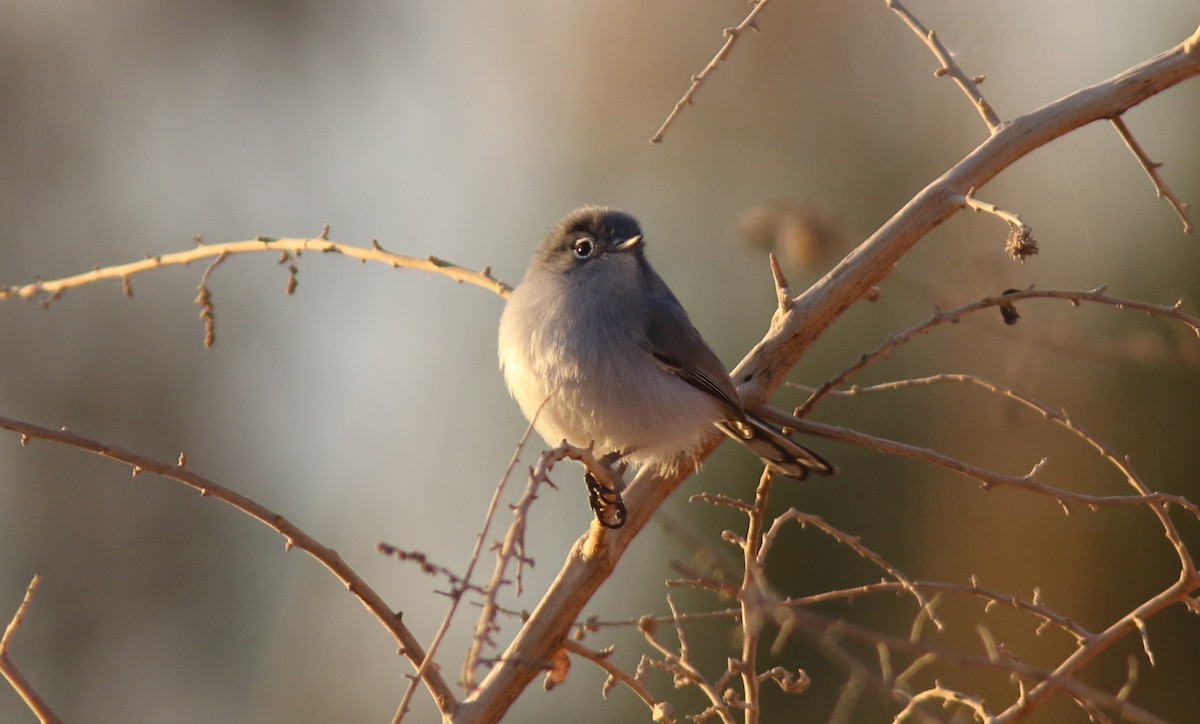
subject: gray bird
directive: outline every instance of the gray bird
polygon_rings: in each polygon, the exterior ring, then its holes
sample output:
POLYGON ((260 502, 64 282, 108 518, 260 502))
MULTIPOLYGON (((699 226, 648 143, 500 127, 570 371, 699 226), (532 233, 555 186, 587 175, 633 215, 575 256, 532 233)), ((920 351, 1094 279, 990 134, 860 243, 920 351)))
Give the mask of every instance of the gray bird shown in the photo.
POLYGON ((552 446, 564 441, 583 448, 594 442, 594 451, 611 461, 630 462, 668 474, 692 459, 716 429, 748 448, 776 473, 802 480, 810 472, 833 474, 833 465, 746 411, 721 362, 695 329, 683 307, 646 260, 642 233, 634 217, 611 208, 585 207, 572 212, 555 226, 534 254, 521 283, 509 297, 499 325, 499 358, 508 389, 539 434, 552 446))

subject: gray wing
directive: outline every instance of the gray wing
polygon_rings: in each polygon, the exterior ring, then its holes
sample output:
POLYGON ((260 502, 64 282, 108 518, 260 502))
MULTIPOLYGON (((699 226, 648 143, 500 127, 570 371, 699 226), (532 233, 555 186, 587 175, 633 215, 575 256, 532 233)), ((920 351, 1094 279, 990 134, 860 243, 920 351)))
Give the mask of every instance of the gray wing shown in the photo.
POLYGON ((744 416, 741 401, 723 365, 692 324, 685 311, 661 279, 649 269, 650 292, 647 296, 646 315, 643 346, 654 358, 661 368, 720 401, 728 410, 732 420, 741 420, 744 416))
POLYGON ((663 369, 722 402, 728 415, 727 419, 718 423, 717 427, 728 436, 747 447, 775 472, 798 479, 804 479, 810 471, 828 475, 835 473, 835 468, 816 453, 790 439, 778 430, 754 416, 746 414, 739 396, 722 364, 691 323, 686 313, 662 280, 648 268, 650 280, 643 345, 663 369))

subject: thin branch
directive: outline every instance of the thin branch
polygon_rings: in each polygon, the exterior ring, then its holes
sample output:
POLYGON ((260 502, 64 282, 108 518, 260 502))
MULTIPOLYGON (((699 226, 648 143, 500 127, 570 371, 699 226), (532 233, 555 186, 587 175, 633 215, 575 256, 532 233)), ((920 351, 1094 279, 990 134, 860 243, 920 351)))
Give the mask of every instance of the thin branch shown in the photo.
POLYGON ((705 711, 719 717, 724 724, 734 724, 733 715, 721 692, 690 660, 690 651, 680 616, 672 598, 668 595, 667 601, 671 611, 671 620, 674 626, 679 644, 678 653, 672 651, 655 636, 656 627, 651 617, 644 617, 638 627, 648 644, 663 656, 663 661, 651 661, 652 665, 675 676, 676 689, 685 684, 695 685, 708 699, 711 706, 705 711))
POLYGON ((766 557, 782 527, 789 522, 795 522, 803 528, 810 524, 840 543, 847 546, 862 558, 872 563, 894 579, 909 593, 914 597, 920 607, 939 630, 944 629, 944 624, 937 616, 933 607, 918 588, 897 568, 877 553, 863 545, 860 539, 850 535, 833 526, 818 516, 804 513, 792 508, 775 518, 770 528, 763 536, 763 544, 758 556, 758 563, 764 566, 766 557))
POLYGON ((763 417, 778 425, 787 425, 802 433, 819 436, 868 448, 887 454, 927 462, 976 480, 985 490, 995 487, 1011 487, 1037 493, 1054 500, 1066 509, 1071 503, 1091 508, 1119 506, 1146 506, 1156 511, 1162 506, 1177 506, 1194 513, 1197 505, 1182 497, 1156 492, 1133 495, 1092 495, 1071 491, 1037 482, 1036 478, 1046 463, 1044 459, 1035 464, 1027 474, 1011 475, 990 471, 930 449, 898 442, 842 427, 797 418, 769 407, 764 407, 759 410, 763 417))
MULTIPOLYGON (((968 383, 1008 399, 1036 412, 1069 432, 1094 450, 1123 476, 1126 482, 1138 495, 1118 497, 1122 504, 1146 504, 1159 519, 1166 537, 1178 556, 1184 576, 1195 569, 1193 558, 1167 511, 1170 506, 1179 507, 1200 520, 1200 507, 1186 498, 1153 492, 1135 471, 1127 457, 1120 455, 1078 424, 1065 410, 1055 409, 1017 391, 972 375, 942 374, 926 377, 881 384, 849 391, 854 394, 890 390, 915 385, 929 385, 937 383, 968 383)), ((1068 504, 1061 490, 1029 481, 1019 486, 1052 495, 1062 506, 1068 504)), ((1107 503, 1089 502, 1088 505, 1110 504, 1113 496, 1107 496, 1107 503)))
POLYGON ((22 601, 19 605, 0 639, 0 672, 22 699, 31 712, 44 724, 58 724, 61 720, 20 671, 9 655, 9 648, 14 637, 31 605, 37 589, 40 584, 40 576, 35 574, 26 590, 22 601))
POLYGON ((962 197, 961 201, 965 207, 977 212, 986 213, 1001 219, 1009 225, 1010 231, 1005 250, 1010 256, 1019 261, 1024 261, 1027 257, 1037 254, 1039 250, 1031 228, 1015 214, 1004 210, 992 203, 981 201, 973 196, 973 189, 962 197))
MULTIPOLYGON (((1183 576, 1171 586, 1141 604, 1076 650, 1056 667, 1050 675, 1042 679, 996 717, 995 722, 1009 722, 1022 718, 1032 711, 1039 703, 1058 691, 1065 691, 1084 701, 1103 704, 1120 711, 1119 706, 1132 706, 1126 701, 1115 697, 1075 694, 1087 686, 1075 678, 1081 669, 1129 633, 1138 631, 1137 621, 1144 621, 1192 594, 1200 587, 1200 576, 1193 571, 1190 576, 1183 576)), ((1132 720, 1161 722, 1162 720, 1138 709, 1137 716, 1131 716, 1128 712, 1120 712, 1132 720)))
MULTIPOLYGON (((983 599, 985 613, 996 606, 1002 606, 1026 613, 1040 620, 1038 634, 1049 625, 1071 636, 1078 645, 1096 635, 1068 617, 1057 613, 1042 603, 1026 600, 980 587, 975 580, 968 584, 914 580, 907 584, 927 594, 969 596, 983 599)), ((886 580, 850 588, 837 589, 809 595, 784 598, 779 601, 780 605, 790 607, 806 607, 840 601, 851 602, 860 597, 877 594, 893 594, 907 591, 905 585, 897 581, 886 580)), ((736 620, 742 615, 740 607, 721 610, 680 614, 681 622, 697 622, 719 620, 736 620)), ((646 617, 610 620, 590 618, 579 627, 591 630, 606 628, 626 628, 638 626, 646 617)), ((655 624, 670 623, 670 616, 654 617, 655 624)))
POLYGON ((893 721, 897 723, 906 721, 915 714, 920 705, 928 701, 940 701, 942 705, 957 704, 966 708, 972 712, 972 720, 977 719, 981 722, 990 722, 991 716, 986 708, 982 699, 974 697, 943 687, 940 682, 935 682, 934 687, 921 692, 913 696, 902 710, 895 716, 893 721))
POLYGON ((820 386, 796 411, 796 417, 803 417, 810 413, 817 403, 836 388, 842 385, 852 376, 871 364, 887 357, 896 349, 942 325, 958 323, 964 316, 987 308, 1004 306, 1026 299, 1058 299, 1067 301, 1076 307, 1082 302, 1102 304, 1122 310, 1134 310, 1179 321, 1189 327, 1196 336, 1200 338, 1200 318, 1183 313, 1181 299, 1172 305, 1161 305, 1110 296, 1103 286, 1090 291, 1040 290, 1031 288, 983 298, 944 312, 939 311, 924 321, 902 332, 890 336, 885 343, 867 353, 820 386))
MULTIPOLYGON (((0 415, 0 428, 20 433, 23 445, 30 439, 40 439, 90 452, 131 466, 134 476, 147 472, 181 483, 208 497, 224 502, 269 527, 285 539, 285 549, 299 548, 328 569, 392 635, 400 646, 400 653, 407 657, 416 670, 426 656, 419 642, 402 621, 401 615, 393 611, 373 589, 332 549, 325 546, 282 516, 246 497, 193 472, 185 466, 185 457, 181 454, 179 464, 173 465, 63 429, 54 430, 0 415)), ((454 695, 437 668, 433 667, 424 673, 423 680, 442 713, 452 710, 456 703, 454 695)))
POLYGON ((0 287, 0 301, 18 297, 29 301, 43 295, 49 299, 58 299, 65 291, 106 280, 119 280, 124 284, 132 275, 172 266, 184 266, 203 259, 221 258, 229 255, 264 252, 289 252, 299 254, 305 251, 340 254, 363 262, 370 261, 387 265, 393 268, 403 268, 429 272, 446 276, 458 282, 472 284, 506 298, 512 287, 491 276, 490 269, 472 271, 435 257, 417 258, 387 252, 375 242, 371 249, 335 242, 320 238, 287 238, 273 239, 260 236, 258 239, 217 244, 201 244, 190 250, 152 256, 136 262, 100 268, 84 273, 49 281, 40 281, 20 286, 0 287))
POLYGON ((935 72, 935 77, 950 76, 970 101, 987 126, 990 133, 995 133, 1003 123, 979 90, 978 85, 984 81, 983 76, 971 77, 964 72, 938 38, 935 32, 926 28, 912 13, 897 0, 886 0, 886 3, 927 46, 941 65, 935 72))
MULTIPOLYGON (((852 601, 855 597, 868 593, 896 592, 903 589, 899 583, 886 581, 855 588, 787 599, 782 603, 792 609, 795 624, 789 630, 806 638, 836 664, 859 675, 888 701, 906 703, 910 696, 892 687, 900 681, 886 680, 864 666, 836 642, 843 636, 887 650, 904 651, 918 657, 933 657, 944 664, 1015 675, 1021 682, 1042 682, 1056 687, 1079 699, 1096 703, 1120 714, 1131 721, 1162 723, 1160 719, 1120 697, 1105 693, 1079 681, 1025 663, 1015 657, 993 658, 957 652, 908 637, 897 637, 811 611, 806 607, 838 600, 852 601)), ((970 586, 914 580, 913 585, 926 591, 968 594, 1007 604, 1017 599, 979 589, 973 582, 970 586)), ((594 627, 648 627, 673 621, 673 617, 663 616, 615 621, 592 621, 594 627)), ((1115 642, 1113 627, 1101 634, 1092 634, 1072 624, 1062 626, 1067 632, 1077 629, 1085 635, 1076 639, 1081 645, 1077 652, 1102 641, 1105 648, 1115 642)), ((737 620, 740 609, 731 608, 721 611, 679 615, 678 621, 697 621, 721 618, 737 620)), ((1021 608, 1039 617, 1053 616, 1059 620, 1066 620, 1039 604, 1026 602, 1021 608)), ((1117 637, 1136 630, 1136 626, 1117 623, 1117 637), (1130 629, 1122 632, 1120 626, 1130 629)), ((1176 585, 1162 593, 1177 595, 1176 585)))
POLYGON ((1133 135, 1121 115, 1109 119, 1125 144, 1134 155, 1151 180, 1158 197, 1166 199, 1182 221, 1184 233, 1190 233, 1192 229, 1189 213, 1189 205, 1181 201, 1164 181, 1158 171, 1162 164, 1153 161, 1133 135))
MULTIPOLYGON (((756 675, 758 665, 757 660, 762 627, 762 615, 759 595, 763 590, 765 579, 760 552, 766 543, 763 535, 773 478, 769 468, 764 468, 756 488, 754 505, 749 508, 746 535, 741 545, 743 552, 743 579, 741 587, 740 604, 742 631, 742 647, 740 665, 745 707, 744 724, 754 724, 761 719, 760 681, 756 675)), ((786 289, 786 282, 772 257, 777 289, 786 289)), ((780 304, 788 295, 780 294, 780 304)))
MULTIPOLYGON (((1036 682, 1035 688, 1045 686, 1043 696, 1049 692, 1062 691, 1076 698, 1111 710, 1131 721, 1149 724, 1165 724, 1164 720, 1127 701, 1095 688, 1064 673, 1061 668, 1051 671, 1028 664, 1016 657, 993 658, 955 652, 917 640, 893 636, 840 620, 836 620, 805 609, 793 609, 797 624, 792 630, 820 649, 837 665, 868 676, 867 681, 889 700, 906 703, 910 695, 896 689, 860 664, 858 660, 838 645, 837 640, 842 636, 875 646, 883 646, 890 650, 906 651, 918 656, 934 656, 941 664, 1007 674, 1022 682, 1036 682)), ((991 720, 995 722, 1011 721, 1029 712, 1022 697, 1007 711, 991 720)), ((1117 640, 1101 634, 1093 644, 1097 646, 1103 637, 1102 651, 1117 640)), ((1092 649, 1090 653, 1093 658, 1100 651, 1092 649)), ((1089 648, 1081 647, 1075 655, 1089 648)))
POLYGON ((415 693, 417 683, 430 667, 435 666, 434 657, 449 628, 463 596, 467 590, 477 588, 470 583, 502 494, 523 450, 533 431, 533 424, 531 423, 518 443, 509 464, 496 487, 485 516, 483 525, 460 583, 451 586, 451 603, 431 643, 424 659, 403 695, 393 719, 393 724, 398 724, 408 712, 410 703, 415 693))
MULTIPOLYGON (((659 722, 671 721, 668 715, 665 719, 660 712, 664 712, 665 703, 657 701, 645 686, 636 678, 623 670, 611 661, 612 649, 596 651, 570 639, 563 641, 563 646, 568 652, 589 660, 607 673, 611 681, 619 682, 631 691, 649 708, 654 721, 659 722)), ((605 689, 605 699, 611 685, 606 682, 605 689)))
POLYGON ((695 95, 704 81, 726 58, 739 37, 748 29, 757 30, 757 16, 770 0, 756 0, 755 4, 746 17, 738 26, 724 29, 723 34, 726 39, 722 47, 698 75, 692 77, 690 86, 659 128, 650 139, 652 143, 661 143, 664 135, 667 130, 681 113, 685 107, 692 104, 695 95))
POLYGON ((484 598, 479 619, 476 625, 469 651, 463 666, 463 684, 470 692, 476 688, 475 670, 480 664, 483 650, 486 645, 494 645, 490 635, 498 629, 495 620, 499 609, 497 598, 502 586, 508 582, 507 573, 509 564, 515 561, 517 568, 515 579, 518 595, 522 590, 522 568, 533 561, 526 555, 524 538, 530 508, 537 497, 537 491, 543 485, 555 486, 549 475, 556 463, 566 459, 576 459, 600 467, 589 449, 576 448, 565 443, 559 447, 543 452, 536 465, 530 467, 526 489, 518 501, 512 505, 513 520, 503 540, 496 545, 496 564, 491 578, 484 588, 484 598))

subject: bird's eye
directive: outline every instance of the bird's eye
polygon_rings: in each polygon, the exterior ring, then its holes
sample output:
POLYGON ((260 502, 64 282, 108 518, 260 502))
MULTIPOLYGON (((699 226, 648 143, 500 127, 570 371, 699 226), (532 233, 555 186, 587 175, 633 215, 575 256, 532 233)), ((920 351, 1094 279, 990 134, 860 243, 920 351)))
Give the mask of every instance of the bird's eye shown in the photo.
POLYGON ((575 256, 579 259, 586 259, 592 256, 595 251, 595 244, 593 240, 587 237, 581 237, 573 242, 572 246, 572 250, 575 256))

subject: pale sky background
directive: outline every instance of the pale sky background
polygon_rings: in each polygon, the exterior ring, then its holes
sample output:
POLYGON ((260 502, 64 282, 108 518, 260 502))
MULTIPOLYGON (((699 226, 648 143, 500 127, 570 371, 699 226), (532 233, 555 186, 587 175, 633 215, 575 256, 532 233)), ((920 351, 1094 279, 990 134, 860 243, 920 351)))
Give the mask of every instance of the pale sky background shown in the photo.
MULTIPOLYGON (((742 241, 738 220, 759 202, 782 199, 817 204, 844 231, 845 243, 819 266, 787 268, 795 289, 806 285, 986 136, 984 126, 926 49, 882 3, 783 2, 772 4, 658 146, 647 140, 747 8, 743 2, 197 2, 0 0, 0 285, 49 279, 189 247, 194 233, 211 242, 317 234, 326 223, 337 241, 447 259, 518 283, 530 251, 555 220, 582 203, 616 204, 642 220, 651 259, 729 367, 766 331, 774 299, 764 251, 742 241)), ((71 291, 48 311, 15 300, 0 304, 0 414, 73 430, 170 461, 185 450, 191 468, 272 508, 337 550, 429 641, 444 611, 443 582, 375 554, 377 541, 423 550, 437 563, 462 570, 489 498, 526 426, 495 368, 496 296, 434 276, 306 254, 293 298, 273 257, 230 257, 211 279, 218 343, 207 352, 193 300, 202 266, 137 276, 131 301, 112 283, 71 291)), ((254 521, 178 486, 91 456, 2 434, 0 448, 0 620, 7 620, 35 571, 45 582, 12 654, 62 716, 80 722, 279 722, 388 721, 410 670, 380 626, 321 568, 254 521)), ((1115 295, 1200 308, 1200 252, 1111 129, 1096 124, 1033 154, 978 193, 1031 223, 1043 252, 1020 266, 1003 255, 1003 224, 963 213, 925 240, 884 287, 880 302, 856 306, 813 349, 791 378, 815 385, 929 312, 1011 288, 1109 288, 1115 295)), ((817 441, 844 472, 778 496, 861 536, 916 577, 964 582, 972 572, 999 590, 1030 596, 1035 585, 1087 625, 1100 627, 1172 577, 1170 552, 1146 515, 1064 515, 1046 500, 978 488, 940 472, 817 441)), ((1200 498, 1192 457, 1200 406, 1200 351, 1183 328, 1114 310, 1039 303, 1012 329, 987 314, 912 345, 863 377, 864 382, 944 372, 981 373, 1067 410, 1136 463, 1153 487, 1200 498)), ((1117 73, 1183 40, 1200 22, 1195 1, 912 2, 911 7, 943 40, 1006 119, 1117 73)), ((1125 493, 1114 476, 1068 436, 979 392, 945 388, 828 404, 817 418, 932 447, 1008 473, 1021 473, 1047 454, 1057 483, 1089 492, 1125 493)), ((1126 119, 1180 196, 1200 209, 1200 82, 1190 81, 1133 110, 1126 119)), ((526 595, 504 605, 531 609, 590 517, 577 470, 565 467, 533 513, 526 595)), ((688 547, 652 526, 588 610, 616 619, 663 612, 670 559, 688 559, 688 547)), ((578 661, 569 683, 547 695, 535 683, 519 701, 511 720, 641 721, 645 710, 625 691, 600 699, 601 673, 578 661)), ((1195 711, 1200 631, 1178 612, 1150 625, 1160 666, 1142 673, 1137 699, 1195 711)), ((757 475, 750 458, 723 448, 667 508, 719 548, 717 533, 742 522, 685 501, 700 489, 744 494, 757 475)), ((779 584, 787 593, 879 579, 819 539, 797 537, 779 584)), ((826 718, 840 679, 799 643, 791 664, 827 674, 784 715, 826 718)), ((444 647, 444 668, 455 679, 475 611, 465 611, 444 647)), ((1094 682, 1116 690, 1134 640, 1096 671, 1094 682)), ((0 722, 32 720, 10 689, 0 687, 0 722)), ((702 594, 676 594, 693 611, 726 605, 702 594)), ((643 649, 628 635, 618 650, 631 669, 643 649)), ((413 721, 432 721, 433 705, 419 692, 413 721)), ((714 666, 732 652, 718 631, 714 666)), ((901 631, 914 612, 897 603, 901 631)))

